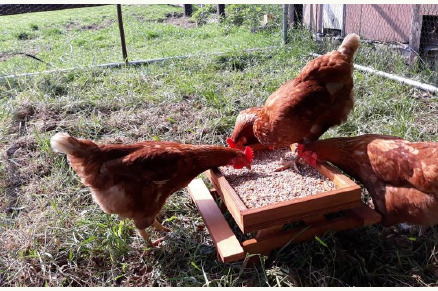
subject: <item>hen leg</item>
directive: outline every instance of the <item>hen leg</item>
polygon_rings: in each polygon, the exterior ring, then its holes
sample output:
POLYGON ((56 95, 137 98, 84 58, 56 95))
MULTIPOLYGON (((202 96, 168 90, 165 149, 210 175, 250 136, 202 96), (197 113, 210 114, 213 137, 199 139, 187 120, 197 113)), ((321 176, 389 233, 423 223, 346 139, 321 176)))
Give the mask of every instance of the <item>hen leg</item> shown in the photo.
MULTIPOLYGON (((292 161, 282 162, 281 164, 282 166, 273 171, 278 172, 283 171, 292 167, 293 167, 294 170, 299 173, 301 172, 298 168, 297 163, 299 159, 298 155, 291 160, 292 161)), ((296 152, 297 147, 296 144, 291 144, 290 147, 293 152, 296 152)))
POLYGON ((154 223, 153 224, 154 228, 159 231, 161 231, 170 232, 171 230, 169 228, 165 227, 155 219, 154 223))
MULTIPOLYGON (((154 241, 151 241, 148 234, 145 229, 140 229, 138 230, 141 236, 146 242, 148 246, 158 246, 160 242, 162 242, 163 241, 165 237, 162 237, 154 241)), ((166 227, 165 227, 155 219, 153 225, 153 226, 156 230, 161 231, 170 232, 170 229, 166 227)))
POLYGON ((145 240, 147 245, 149 246, 153 246, 153 244, 149 237, 149 236, 146 231, 145 229, 138 229, 139 233, 144 240, 145 240))
MULTIPOLYGON (((158 231, 170 232, 171 230, 168 228, 164 226, 155 219, 153 225, 154 228, 158 231)), ((151 243, 155 246, 158 246, 160 242, 164 241, 165 237, 164 235, 163 237, 159 238, 151 243)))

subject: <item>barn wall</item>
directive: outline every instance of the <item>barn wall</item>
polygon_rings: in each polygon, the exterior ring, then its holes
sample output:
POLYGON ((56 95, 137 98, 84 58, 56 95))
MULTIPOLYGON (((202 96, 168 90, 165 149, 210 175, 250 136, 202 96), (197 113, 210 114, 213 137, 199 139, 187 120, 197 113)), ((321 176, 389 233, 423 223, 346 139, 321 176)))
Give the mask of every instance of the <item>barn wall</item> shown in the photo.
POLYGON ((412 6, 407 4, 398 5, 392 4, 388 5, 376 4, 354 4, 346 6, 346 33, 355 32, 365 38, 380 41, 395 41, 403 43, 408 43, 411 29, 411 14, 412 6))
MULTIPOLYGON (((411 32, 411 16, 413 5, 409 4, 346 4, 345 33, 358 33, 362 38, 385 42, 398 42, 408 44, 411 32)), ((318 11, 317 5, 304 4, 303 9, 303 22, 308 28, 310 25, 310 13, 311 7, 313 8, 312 27, 316 32, 318 11)), ((420 4, 420 15, 427 15, 438 16, 438 4, 420 4)))

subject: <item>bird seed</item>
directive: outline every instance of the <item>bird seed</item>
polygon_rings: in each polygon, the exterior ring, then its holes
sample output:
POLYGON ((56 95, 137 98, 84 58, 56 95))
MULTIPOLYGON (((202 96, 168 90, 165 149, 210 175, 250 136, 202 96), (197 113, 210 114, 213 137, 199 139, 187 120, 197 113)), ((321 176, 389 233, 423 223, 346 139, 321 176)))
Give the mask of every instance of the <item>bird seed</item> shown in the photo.
POLYGON ((277 172, 274 171, 282 166, 282 161, 291 161, 296 155, 288 148, 283 149, 255 151, 251 170, 245 169, 235 169, 231 166, 224 166, 219 168, 230 185, 248 208, 255 208, 311 195, 332 190, 336 188, 333 182, 324 176, 311 166, 305 163, 298 163, 299 173, 295 171, 292 167, 283 171, 277 172))

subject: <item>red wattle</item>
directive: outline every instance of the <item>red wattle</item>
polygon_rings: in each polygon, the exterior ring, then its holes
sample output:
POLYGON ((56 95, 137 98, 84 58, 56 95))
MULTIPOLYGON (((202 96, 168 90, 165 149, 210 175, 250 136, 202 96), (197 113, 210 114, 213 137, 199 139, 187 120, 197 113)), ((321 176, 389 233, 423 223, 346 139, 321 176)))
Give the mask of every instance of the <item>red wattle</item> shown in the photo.
POLYGON ((252 161, 254 154, 252 149, 248 146, 246 146, 244 151, 246 158, 247 162, 252 163, 252 161))

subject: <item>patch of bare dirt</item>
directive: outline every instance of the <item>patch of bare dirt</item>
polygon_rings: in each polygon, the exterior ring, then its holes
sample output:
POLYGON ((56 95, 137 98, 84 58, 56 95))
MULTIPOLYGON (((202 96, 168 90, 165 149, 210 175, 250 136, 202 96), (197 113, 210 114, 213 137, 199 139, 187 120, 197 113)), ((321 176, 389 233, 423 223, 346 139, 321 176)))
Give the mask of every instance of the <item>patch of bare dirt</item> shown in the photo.
POLYGON ((45 106, 36 108, 35 105, 29 102, 20 103, 12 114, 12 121, 9 128, 9 133, 14 134, 18 136, 22 136, 26 134, 29 127, 34 127, 40 132, 44 132, 52 130, 58 127, 67 127, 72 126, 75 122, 75 118, 71 117, 64 118, 60 113, 55 110, 45 106))
POLYGON ((189 18, 185 17, 183 13, 174 12, 172 13, 166 13, 165 18, 151 19, 147 19, 142 15, 134 14, 130 15, 135 18, 137 21, 142 22, 150 22, 167 23, 176 26, 186 28, 193 28, 197 26, 196 23, 189 18))
POLYGON ((21 209, 16 207, 23 188, 34 180, 39 180, 50 173, 51 169, 51 165, 47 160, 44 153, 38 150, 38 143, 37 136, 33 133, 34 127, 39 132, 47 131, 55 128, 64 122, 59 114, 45 107, 38 107, 30 102, 26 101, 18 105, 12 114, 12 119, 9 127, 10 141, 5 143, 0 152, 0 161, 4 166, 4 174, 0 183, 4 189, 5 195, 5 199, 0 207, 0 211, 13 215, 17 214, 21 209))
POLYGON ((151 103, 138 110, 132 111, 126 111, 122 110, 112 113, 110 117, 105 123, 103 131, 108 132, 115 128, 124 133, 124 137, 110 136, 112 137, 104 137, 100 142, 111 143, 131 143, 146 139, 145 137, 155 136, 164 139, 169 139, 181 142, 180 137, 184 137, 184 142, 194 142, 202 131, 199 127, 201 123, 205 127, 205 120, 208 120, 207 113, 202 111, 200 105, 193 102, 183 101, 185 102, 159 103, 151 103))
POLYGON ((22 102, 24 103, 19 104, 15 110, 12 115, 12 122, 9 128, 9 132, 12 133, 20 133, 18 134, 25 132, 27 127, 26 126, 28 121, 33 118, 33 117, 35 113, 35 109, 33 105, 31 103, 27 102, 22 102))
POLYGON ((36 142, 34 138, 29 136, 23 136, 23 137, 16 139, 14 143, 9 146, 6 146, 4 154, 1 158, 3 161, 5 168, 4 182, 5 196, 6 200, 0 210, 7 213, 12 213, 20 192, 20 187, 30 181, 31 173, 26 171, 25 167, 29 167, 32 163, 31 157, 36 148, 36 142))
POLYGON ((179 17, 171 16, 166 19, 165 22, 171 24, 175 26, 186 28, 194 28, 197 26, 196 23, 188 18, 184 17, 179 17))
POLYGON ((7 61, 10 57, 11 59, 12 55, 7 53, 1 53, 0 56, 0 62, 2 62, 7 61))

